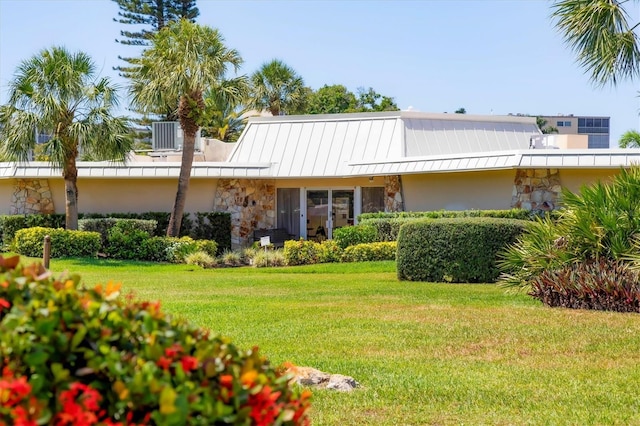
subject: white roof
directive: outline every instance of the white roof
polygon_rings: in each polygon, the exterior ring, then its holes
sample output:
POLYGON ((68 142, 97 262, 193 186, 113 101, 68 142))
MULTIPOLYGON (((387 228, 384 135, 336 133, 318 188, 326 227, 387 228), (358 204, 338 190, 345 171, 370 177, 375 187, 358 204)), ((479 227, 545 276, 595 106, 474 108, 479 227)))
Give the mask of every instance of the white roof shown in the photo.
MULTIPOLYGON (((402 111, 394 112, 270 117, 251 118, 235 148, 226 162, 193 162, 192 177, 312 178, 360 176, 522 168, 616 168, 640 163, 640 149, 592 150, 529 149, 530 138, 540 134, 533 117, 509 116, 478 116, 462 114, 430 114, 402 111)), ((179 177, 180 162, 129 163, 127 166, 104 162, 78 162, 78 172, 80 178, 138 178, 179 177)), ((0 163, 0 178, 60 177, 61 173, 43 162, 33 162, 25 164, 0 163)))

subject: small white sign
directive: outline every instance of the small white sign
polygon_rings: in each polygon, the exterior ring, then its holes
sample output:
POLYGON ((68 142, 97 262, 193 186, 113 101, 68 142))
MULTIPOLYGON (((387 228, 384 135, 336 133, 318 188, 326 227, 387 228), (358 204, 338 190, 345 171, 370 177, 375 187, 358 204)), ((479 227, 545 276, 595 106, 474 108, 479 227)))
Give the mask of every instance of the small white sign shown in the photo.
POLYGON ((263 236, 265 237, 260 237, 260 243, 262 247, 271 245, 270 238, 270 236, 263 236))

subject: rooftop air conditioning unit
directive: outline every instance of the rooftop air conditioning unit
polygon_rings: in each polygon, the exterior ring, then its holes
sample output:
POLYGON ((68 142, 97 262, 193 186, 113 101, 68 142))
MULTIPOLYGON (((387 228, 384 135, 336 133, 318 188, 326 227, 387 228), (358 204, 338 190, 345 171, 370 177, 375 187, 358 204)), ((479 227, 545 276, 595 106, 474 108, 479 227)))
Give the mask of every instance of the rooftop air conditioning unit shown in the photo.
MULTIPOLYGON (((184 142, 184 135, 179 123, 175 122, 166 121, 164 122, 152 122, 152 147, 153 151, 172 150, 181 150, 184 142)), ((196 135, 195 148, 197 150, 201 150, 201 142, 200 131, 199 129, 196 135)))

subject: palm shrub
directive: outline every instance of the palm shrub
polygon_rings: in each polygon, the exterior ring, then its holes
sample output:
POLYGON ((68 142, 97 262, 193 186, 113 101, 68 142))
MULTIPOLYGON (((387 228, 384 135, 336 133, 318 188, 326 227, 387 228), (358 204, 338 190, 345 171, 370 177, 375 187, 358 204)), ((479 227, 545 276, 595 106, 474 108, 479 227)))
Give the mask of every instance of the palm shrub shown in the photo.
POLYGON ((55 278, 39 264, 20 266, 18 257, 6 259, 0 255, 0 357, 2 399, 0 403, 0 424, 22 425, 51 424, 63 425, 118 424, 194 425, 235 424, 272 424, 291 425, 308 424, 309 392, 291 387, 289 375, 282 374, 284 368, 274 368, 256 349, 241 350, 224 337, 217 337, 183 320, 171 317, 162 312, 159 302, 137 301, 119 296, 119 285, 112 282, 89 289, 80 284, 80 277, 73 275, 55 278))
POLYGON ((628 169, 621 169, 619 174, 610 182, 604 183, 599 181, 590 186, 583 186, 577 194, 563 188, 563 203, 565 208, 559 218, 554 222, 547 219, 542 219, 529 225, 528 231, 502 253, 499 265, 503 273, 501 280, 505 286, 531 290, 531 281, 546 271, 558 270, 569 264, 604 260, 628 262, 637 250, 635 246, 637 238, 640 234, 640 167, 634 166, 628 169))

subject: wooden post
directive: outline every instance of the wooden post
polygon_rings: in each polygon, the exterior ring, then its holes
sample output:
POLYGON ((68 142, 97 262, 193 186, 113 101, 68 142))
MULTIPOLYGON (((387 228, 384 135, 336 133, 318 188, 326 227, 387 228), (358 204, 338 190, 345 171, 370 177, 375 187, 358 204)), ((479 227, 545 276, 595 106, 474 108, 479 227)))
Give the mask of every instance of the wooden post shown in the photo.
POLYGON ((51 244, 50 237, 51 236, 47 235, 44 237, 43 256, 43 264, 46 269, 49 269, 51 244))

